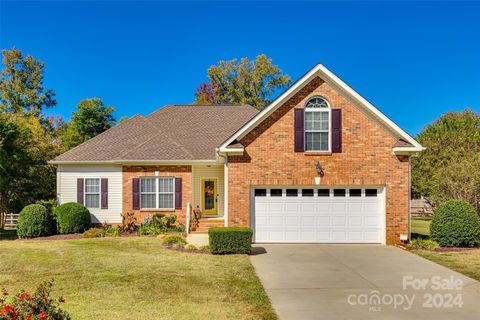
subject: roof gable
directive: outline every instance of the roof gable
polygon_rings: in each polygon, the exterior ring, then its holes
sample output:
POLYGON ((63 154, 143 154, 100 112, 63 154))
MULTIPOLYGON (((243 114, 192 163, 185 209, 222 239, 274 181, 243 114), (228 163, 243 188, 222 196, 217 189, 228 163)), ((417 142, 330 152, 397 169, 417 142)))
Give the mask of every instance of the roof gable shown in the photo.
POLYGON ((253 118, 223 143, 220 147, 220 151, 224 152, 228 152, 227 147, 232 143, 238 141, 267 118, 275 111, 316 77, 320 77, 324 81, 352 100, 358 106, 371 115, 377 121, 397 135, 399 140, 400 138, 412 146, 394 146, 394 152, 418 152, 425 149, 418 142, 359 94, 324 66, 320 64, 318 64, 297 81, 289 88, 262 111, 253 118))

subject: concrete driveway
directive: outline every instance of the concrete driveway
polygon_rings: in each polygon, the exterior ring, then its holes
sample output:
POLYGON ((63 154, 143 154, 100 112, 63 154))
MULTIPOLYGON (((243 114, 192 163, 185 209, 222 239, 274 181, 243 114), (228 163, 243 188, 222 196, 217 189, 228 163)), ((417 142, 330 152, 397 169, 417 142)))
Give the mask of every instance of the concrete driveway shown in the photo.
POLYGON ((301 244, 287 245, 255 245, 251 260, 280 319, 449 319, 480 319, 480 283, 474 280, 398 248, 378 245, 305 245, 301 244))

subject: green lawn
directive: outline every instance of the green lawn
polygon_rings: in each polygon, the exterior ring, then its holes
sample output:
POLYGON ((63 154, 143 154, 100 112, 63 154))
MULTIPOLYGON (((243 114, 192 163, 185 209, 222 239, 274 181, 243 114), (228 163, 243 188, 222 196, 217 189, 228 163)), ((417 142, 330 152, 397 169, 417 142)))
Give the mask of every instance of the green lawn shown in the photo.
POLYGON ((463 274, 479 281, 480 281, 480 250, 471 250, 473 251, 453 252, 444 252, 444 253, 428 251, 413 251, 417 254, 427 259, 463 274))
MULTIPOLYGON (((457 252, 439 252, 418 250, 413 252, 427 259, 475 279, 480 281, 480 250, 457 252)), ((430 234, 430 228, 431 218, 417 218, 412 218, 412 238, 429 238, 430 234)))
POLYGON ((178 252, 162 248, 159 239, 143 237, 70 240, 22 241, 2 241, 0 245, 0 288, 4 287, 11 292, 22 288, 31 290, 38 283, 47 279, 55 279, 54 292, 55 296, 63 295, 67 302, 62 306, 71 314, 73 319, 249 319, 277 319, 270 303, 248 257, 243 255, 218 256, 178 252))
POLYGON ((416 217, 412 217, 411 223, 411 227, 412 239, 419 238, 428 238, 430 234, 430 229, 429 229, 431 221, 431 218, 416 217))

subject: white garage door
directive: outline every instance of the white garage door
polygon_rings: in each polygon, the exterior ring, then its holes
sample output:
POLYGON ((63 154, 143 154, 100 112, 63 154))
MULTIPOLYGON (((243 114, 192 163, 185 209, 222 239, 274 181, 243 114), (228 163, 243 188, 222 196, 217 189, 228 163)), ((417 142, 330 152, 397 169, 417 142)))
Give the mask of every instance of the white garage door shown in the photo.
POLYGON ((384 227, 383 188, 334 188, 329 189, 295 188, 275 188, 257 188, 253 189, 252 216, 253 225, 255 232, 255 242, 292 243, 384 243, 385 237, 384 227))

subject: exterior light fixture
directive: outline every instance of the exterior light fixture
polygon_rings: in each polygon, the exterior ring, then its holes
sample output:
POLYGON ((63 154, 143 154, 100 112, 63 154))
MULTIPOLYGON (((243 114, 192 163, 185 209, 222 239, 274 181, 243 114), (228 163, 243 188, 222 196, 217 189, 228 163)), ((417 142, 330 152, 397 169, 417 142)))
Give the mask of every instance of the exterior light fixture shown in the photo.
POLYGON ((324 172, 322 167, 321 166, 320 162, 317 162, 315 168, 317 172, 318 176, 314 178, 315 180, 315 184, 318 185, 319 185, 321 181, 321 177, 325 176, 324 175, 324 172))
POLYGON ((321 177, 325 176, 324 175, 324 172, 322 167, 321 166, 320 162, 317 162, 316 167, 317 174, 321 177))

